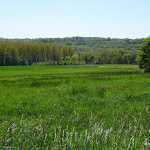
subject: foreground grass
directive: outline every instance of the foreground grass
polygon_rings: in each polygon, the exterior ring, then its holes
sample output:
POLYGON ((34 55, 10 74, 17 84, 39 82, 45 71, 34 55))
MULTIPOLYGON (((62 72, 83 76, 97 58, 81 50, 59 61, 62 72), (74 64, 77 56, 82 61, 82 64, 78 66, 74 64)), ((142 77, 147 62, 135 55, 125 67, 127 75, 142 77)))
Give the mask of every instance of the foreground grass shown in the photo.
POLYGON ((0 67, 0 149, 150 149, 150 74, 145 74, 140 71, 137 66, 117 65, 108 65, 104 66, 28 66, 0 67))

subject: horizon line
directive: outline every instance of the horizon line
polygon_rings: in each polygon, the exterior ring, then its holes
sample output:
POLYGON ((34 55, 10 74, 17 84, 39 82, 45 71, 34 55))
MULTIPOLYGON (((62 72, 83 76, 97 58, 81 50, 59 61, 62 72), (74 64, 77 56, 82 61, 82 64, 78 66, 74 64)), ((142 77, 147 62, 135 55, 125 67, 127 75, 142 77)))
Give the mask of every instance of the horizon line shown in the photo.
POLYGON ((67 36, 69 37, 65 36, 67 37, 42 37, 30 38, 26 37, 22 38, 16 37, 18 38, 10 38, 0 37, 0 39, 23 39, 21 40, 26 39, 31 39, 29 40, 38 39, 58 39, 71 38, 81 37, 82 38, 101 38, 108 39, 106 38, 115 39, 132 39, 130 40, 139 39, 145 39, 150 37, 150 36, 146 37, 138 38, 127 38, 129 37, 123 38, 116 38, 112 37, 114 38, 110 37, 106 37, 94 36, 67 36))

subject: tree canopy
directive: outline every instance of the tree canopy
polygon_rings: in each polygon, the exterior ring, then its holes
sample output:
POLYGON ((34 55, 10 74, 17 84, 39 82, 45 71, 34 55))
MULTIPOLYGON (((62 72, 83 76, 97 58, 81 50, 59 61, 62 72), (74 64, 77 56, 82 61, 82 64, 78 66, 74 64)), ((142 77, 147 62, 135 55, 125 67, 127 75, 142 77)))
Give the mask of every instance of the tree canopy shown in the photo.
POLYGON ((143 68, 145 72, 150 72, 150 37, 146 39, 145 43, 141 44, 141 49, 140 47, 141 51, 139 53, 139 66, 142 70, 143 68))
POLYGON ((25 43, 7 42, 0 42, 0 66, 9 65, 31 65, 32 63, 43 62, 54 62, 54 64, 59 62, 60 59, 65 59, 66 56, 71 57, 74 53, 74 51, 72 47, 68 46, 58 46, 54 44, 35 43, 25 43))
POLYGON ((111 49, 99 51, 74 51, 74 49, 70 46, 65 46, 67 45, 62 46, 54 44, 44 43, 27 43, 7 42, 0 42, 0 66, 19 65, 76 65, 83 64, 81 65, 88 64, 134 64, 138 63, 136 62, 137 54, 136 56, 137 51, 129 50, 111 50, 111 49))

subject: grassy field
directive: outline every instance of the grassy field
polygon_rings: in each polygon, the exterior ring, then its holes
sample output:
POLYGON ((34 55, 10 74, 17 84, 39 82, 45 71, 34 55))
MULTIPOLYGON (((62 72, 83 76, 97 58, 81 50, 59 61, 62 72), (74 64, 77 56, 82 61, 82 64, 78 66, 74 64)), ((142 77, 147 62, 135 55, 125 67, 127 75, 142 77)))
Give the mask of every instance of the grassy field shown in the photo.
POLYGON ((150 74, 144 73, 136 66, 130 65, 90 65, 88 66, 16 66, 0 67, 0 149, 45 149, 84 150, 97 149, 108 150, 112 149, 121 150, 134 149, 132 150, 142 149, 146 150, 150 149, 150 74))

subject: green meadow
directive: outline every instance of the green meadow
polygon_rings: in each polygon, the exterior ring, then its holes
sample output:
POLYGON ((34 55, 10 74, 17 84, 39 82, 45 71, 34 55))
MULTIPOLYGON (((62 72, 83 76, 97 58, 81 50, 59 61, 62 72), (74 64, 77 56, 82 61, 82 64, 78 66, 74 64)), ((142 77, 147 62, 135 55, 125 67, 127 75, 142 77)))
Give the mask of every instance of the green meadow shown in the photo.
POLYGON ((100 150, 132 150, 142 150, 140 149, 146 150, 150 149, 150 74, 144 73, 135 65, 81 65, 79 66, 1 66, 0 69, 0 149, 19 149, 28 150, 35 149, 44 150, 48 149, 79 150, 91 150, 95 149, 100 150))

